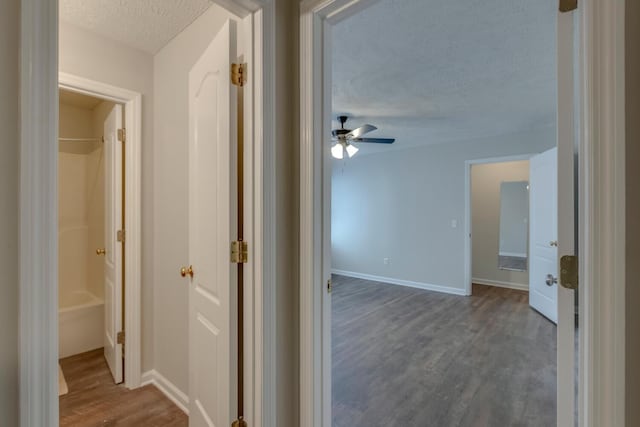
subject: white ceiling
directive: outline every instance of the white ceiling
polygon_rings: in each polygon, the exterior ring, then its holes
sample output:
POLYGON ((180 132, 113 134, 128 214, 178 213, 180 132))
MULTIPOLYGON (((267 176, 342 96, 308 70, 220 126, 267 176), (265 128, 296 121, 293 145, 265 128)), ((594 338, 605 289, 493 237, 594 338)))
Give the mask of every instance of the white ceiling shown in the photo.
POLYGON ((556 101, 555 28, 557 0, 382 0, 334 26, 333 51, 333 112, 353 116, 347 126, 352 129, 364 123, 371 123, 379 128, 370 137, 397 137, 397 142, 391 146, 360 144, 365 153, 420 145, 473 139, 554 126, 556 101))
POLYGON ((208 0, 60 0, 60 16, 61 20, 152 54, 156 52, 209 8, 212 3, 208 0))

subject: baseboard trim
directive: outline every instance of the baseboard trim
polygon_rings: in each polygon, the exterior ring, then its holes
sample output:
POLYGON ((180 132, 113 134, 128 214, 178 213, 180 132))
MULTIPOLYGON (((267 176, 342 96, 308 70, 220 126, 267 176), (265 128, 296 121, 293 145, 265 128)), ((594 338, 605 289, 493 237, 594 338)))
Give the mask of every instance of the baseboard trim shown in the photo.
POLYGON ((505 252, 499 252, 499 256, 516 257, 522 258, 526 258, 528 254, 524 253, 505 252))
POLYGON ((188 415, 189 413, 189 397, 164 376, 154 369, 144 372, 142 376, 141 387, 150 384, 154 385, 184 412, 188 415))
POLYGON ((518 290, 529 291, 529 286, 527 285, 518 283, 501 281, 483 279, 472 277, 472 283, 491 286, 506 288, 518 290))
POLYGON ((343 276, 368 280, 390 284, 410 287, 439 292, 456 295, 465 296, 465 289, 452 288, 452 287, 405 280, 362 273, 355 272, 336 269, 332 269, 332 274, 342 275, 343 276))

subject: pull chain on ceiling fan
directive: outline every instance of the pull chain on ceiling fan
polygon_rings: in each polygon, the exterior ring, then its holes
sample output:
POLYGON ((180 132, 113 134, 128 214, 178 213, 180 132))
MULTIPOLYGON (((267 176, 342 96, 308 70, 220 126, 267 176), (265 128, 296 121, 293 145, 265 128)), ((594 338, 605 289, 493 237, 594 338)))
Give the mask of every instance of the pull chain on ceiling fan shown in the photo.
POLYGON ((333 157, 337 159, 343 159, 346 151, 347 156, 351 158, 360 150, 352 144, 355 142, 392 144, 396 139, 391 138, 363 138, 362 136, 377 129, 374 125, 366 124, 356 129, 352 130, 344 128, 344 125, 348 118, 347 116, 337 116, 341 124, 341 128, 332 130, 333 140, 337 142, 332 146, 331 151, 333 157))

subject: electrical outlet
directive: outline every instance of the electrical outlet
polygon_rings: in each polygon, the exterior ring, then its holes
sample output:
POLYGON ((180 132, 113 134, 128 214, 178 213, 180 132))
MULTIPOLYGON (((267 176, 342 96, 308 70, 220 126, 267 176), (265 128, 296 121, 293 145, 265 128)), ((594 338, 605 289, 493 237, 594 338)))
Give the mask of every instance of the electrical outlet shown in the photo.
POLYGON ((388 265, 390 261, 389 258, 383 258, 383 261, 384 265, 388 265))

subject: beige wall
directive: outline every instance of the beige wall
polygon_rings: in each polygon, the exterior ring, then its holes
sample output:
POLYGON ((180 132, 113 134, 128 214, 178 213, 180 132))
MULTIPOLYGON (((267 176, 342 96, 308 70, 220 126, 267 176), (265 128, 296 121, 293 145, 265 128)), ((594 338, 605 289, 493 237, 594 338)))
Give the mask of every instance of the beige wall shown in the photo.
POLYGON ((633 0, 626 0, 626 7, 626 116, 626 137, 627 141, 626 158, 626 233, 627 237, 626 272, 627 289, 626 294, 626 422, 627 427, 640 426, 640 261, 640 169, 638 165, 640 159, 640 2, 633 0))
POLYGON ((179 274, 180 266, 189 264, 188 254, 188 73, 194 64, 225 22, 234 16, 214 4, 210 9, 179 34, 154 56, 154 154, 153 196, 154 204, 153 252, 154 286, 154 325, 155 329, 154 344, 154 368, 185 393, 188 392, 188 340, 188 284, 179 274))
POLYGON ((86 171, 86 155, 63 152, 59 152, 58 159, 58 180, 59 184, 58 199, 59 222, 58 235, 59 239, 58 244, 59 257, 58 276, 58 287, 59 303, 61 307, 68 305, 66 297, 75 291, 85 290, 87 283, 87 268, 88 252, 86 206, 86 190, 87 186, 86 171))
MULTIPOLYGON (((74 291, 84 290, 88 288, 88 263, 89 259, 87 211, 88 182, 87 175, 87 155, 98 146, 88 142, 61 142, 59 146, 58 163, 58 248, 59 252, 58 285, 59 303, 61 307, 66 305, 66 297, 74 291)), ((93 136, 92 114, 91 110, 61 103, 59 107, 59 136, 66 138, 85 138, 93 136)))
POLYGON ((3 273, 0 279, 0 341, 1 345, 0 356, 0 415, 3 425, 14 426, 18 424, 18 271, 18 239, 19 141, 19 30, 20 15, 18 1, 1 1, 0 6, 0 130, 0 203, 0 269, 3 273))
MULTIPOLYGON (((95 255, 95 249, 105 247, 104 230, 105 213, 104 200, 104 155, 102 143, 83 141, 81 142, 61 142, 59 157, 59 254, 60 258, 59 273, 59 286, 60 304, 64 302, 63 296, 76 287, 87 290, 99 298, 104 298, 104 258, 95 255), (85 235, 74 230, 82 226, 87 226, 85 235), (85 258, 87 262, 77 263, 79 257, 85 258)), ((103 134, 103 123, 115 103, 103 101, 92 110, 60 103, 59 130, 60 136, 70 138, 101 138, 103 134)))
POLYGON ((505 181, 529 181, 529 161, 509 162, 472 165, 471 171, 472 205, 472 278, 492 282, 505 282, 528 287, 528 271, 523 272, 498 269, 498 258, 500 223, 500 184, 505 181))
POLYGON ((153 227, 152 192, 153 140, 153 59, 151 55, 120 43, 89 32, 61 21, 59 39, 59 66, 61 71, 138 92, 142 94, 142 218, 142 370, 147 370, 153 368, 153 271, 152 267, 153 227))

